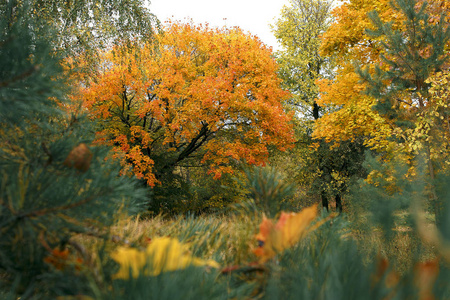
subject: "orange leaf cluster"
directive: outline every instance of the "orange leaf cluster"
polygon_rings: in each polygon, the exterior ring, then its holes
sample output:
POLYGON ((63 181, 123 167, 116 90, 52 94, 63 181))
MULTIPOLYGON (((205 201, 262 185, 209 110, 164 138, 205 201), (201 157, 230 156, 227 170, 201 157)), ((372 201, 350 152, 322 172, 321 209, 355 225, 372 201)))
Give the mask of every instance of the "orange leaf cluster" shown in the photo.
POLYGON ((52 265, 58 270, 62 270, 67 266, 70 264, 75 264, 76 269, 79 270, 80 266, 83 262, 82 258, 78 258, 74 259, 70 257, 70 254, 69 249, 65 248, 64 250, 60 250, 59 248, 54 248, 49 255, 44 258, 44 262, 45 262, 52 265))
POLYGON ((157 35, 155 40, 130 48, 116 48, 103 54, 102 68, 83 85, 80 98, 93 117, 101 122, 99 139, 115 147, 117 153, 123 153, 122 158, 125 165, 131 165, 136 176, 147 179, 149 186, 156 183, 154 158, 162 155, 173 156, 173 165, 201 150, 202 161, 210 166, 210 170, 217 177, 229 170, 229 160, 244 160, 251 163, 262 164, 267 158, 269 145, 285 150, 293 141, 291 117, 285 113, 281 104, 290 95, 280 85, 280 80, 277 75, 277 65, 272 56, 271 51, 256 38, 237 29, 213 29, 206 26, 196 26, 192 24, 167 23, 164 34, 157 35))

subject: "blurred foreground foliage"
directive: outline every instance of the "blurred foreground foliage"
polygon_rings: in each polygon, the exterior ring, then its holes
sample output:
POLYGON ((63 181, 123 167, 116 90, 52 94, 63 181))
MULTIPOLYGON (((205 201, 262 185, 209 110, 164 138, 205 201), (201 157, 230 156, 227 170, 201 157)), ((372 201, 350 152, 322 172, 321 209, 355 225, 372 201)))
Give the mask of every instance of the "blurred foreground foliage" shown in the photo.
POLYGON ((117 176, 120 166, 116 163, 104 163, 109 149, 90 145, 93 138, 92 125, 79 114, 68 114, 64 108, 68 103, 65 98, 68 82, 60 64, 60 57, 52 51, 52 45, 48 42, 51 32, 39 26, 34 18, 27 18, 27 5, 15 6, 13 1, 7 1, 7 8, 0 10, 0 196, 0 273, 2 290, 6 293, 0 297, 14 299, 19 295, 24 299, 28 298, 53 297, 60 294, 85 292, 89 282, 86 270, 92 267, 92 258, 83 246, 71 239, 76 234, 84 234, 106 239, 118 213, 129 213, 141 210, 145 194, 134 179, 117 176))

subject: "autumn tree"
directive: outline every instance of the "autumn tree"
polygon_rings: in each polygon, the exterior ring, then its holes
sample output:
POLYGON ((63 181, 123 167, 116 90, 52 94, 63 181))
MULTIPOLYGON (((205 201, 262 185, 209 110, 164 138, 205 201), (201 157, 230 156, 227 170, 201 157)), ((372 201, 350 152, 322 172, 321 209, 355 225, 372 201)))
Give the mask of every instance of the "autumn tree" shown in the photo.
POLYGON ((311 136, 315 124, 324 113, 331 109, 326 106, 320 106, 317 101, 320 96, 317 80, 327 78, 333 78, 333 57, 320 55, 319 50, 322 42, 320 37, 328 28, 332 20, 331 14, 332 2, 321 0, 292 0, 289 6, 284 7, 274 27, 274 33, 283 48, 275 54, 280 65, 280 76, 283 80, 284 86, 291 91, 291 96, 284 104, 289 109, 295 111, 297 139, 295 155, 298 172, 297 179, 310 190, 322 197, 322 206, 328 209, 329 196, 335 196, 338 209, 342 210, 341 196, 346 189, 348 180, 356 170, 350 171, 353 167, 361 166, 361 160, 364 150, 361 144, 353 143, 349 142, 344 145, 333 145, 322 139, 313 140, 311 136), (349 162, 350 157, 357 160, 349 162), (317 144, 314 148, 313 143, 317 144))
MULTIPOLYGON (((450 27, 445 25, 445 15, 441 15, 436 24, 426 12, 427 3, 420 4, 413 1, 398 1, 395 10, 403 13, 406 17, 402 25, 404 30, 394 30, 391 24, 382 22, 376 13, 368 15, 376 28, 374 31, 367 31, 369 35, 375 37, 383 37, 383 44, 384 52, 381 56, 381 61, 385 68, 375 66, 372 75, 369 68, 362 70, 358 68, 358 72, 367 84, 366 93, 378 100, 374 108, 383 116, 392 120, 395 126, 396 134, 401 142, 406 145, 406 151, 416 154, 419 147, 425 151, 428 168, 428 173, 432 182, 435 178, 435 163, 430 156, 432 151, 442 151, 441 145, 430 145, 429 132, 423 130, 417 131, 417 127, 424 127, 419 116, 425 111, 436 105, 429 93, 430 84, 426 81, 433 73, 441 71, 450 57, 445 48, 450 40, 450 27)), ((436 207, 436 215, 439 209, 436 207)), ((434 194, 433 188, 430 193, 434 194)))
POLYGON ((233 172, 232 164, 239 161, 254 164, 262 164, 267 160, 269 147, 284 149, 290 146, 293 139, 290 118, 284 111, 281 103, 289 96, 280 86, 280 80, 277 76, 277 65, 268 49, 256 38, 244 33, 239 29, 216 29, 191 24, 169 23, 162 34, 158 35, 155 42, 150 41, 125 53, 114 50, 103 53, 102 67, 97 76, 84 83, 80 96, 93 118, 100 121, 98 140, 114 146, 118 156, 122 157, 125 166, 130 166, 136 176, 145 180, 149 186, 168 181, 176 175, 175 168, 205 165, 209 166, 209 172, 218 178, 224 173, 233 172))
MULTIPOLYGON (((444 27, 445 19, 443 14, 437 24, 432 24, 429 15, 425 12, 426 2, 419 7, 410 1, 398 1, 398 7, 394 7, 397 11, 401 11, 406 17, 402 31, 393 29, 391 24, 382 22, 376 12, 369 15, 376 28, 374 31, 368 31, 369 35, 376 38, 383 37, 383 47, 384 53, 380 56, 383 68, 376 65, 371 75, 370 68, 358 69, 358 72, 368 85, 366 92, 377 100, 374 109, 395 122, 395 125, 407 135, 407 131, 404 127, 413 127, 417 120, 413 112, 420 112, 432 106, 432 101, 429 94, 429 84, 427 80, 431 74, 441 70, 449 57, 445 50, 446 45, 450 38, 450 30, 449 26, 444 27)), ((430 163, 430 176, 434 177, 434 171, 430 163)))
POLYGON ((432 102, 432 106, 418 114, 418 121, 419 125, 414 129, 412 141, 418 138, 422 139, 426 138, 431 150, 430 154, 430 158, 436 165, 436 169, 446 169, 450 161, 449 152, 450 147, 449 143, 450 139, 450 122, 448 109, 450 98, 449 84, 450 80, 450 70, 447 69, 432 75, 426 80, 426 84, 430 84, 429 93, 429 98, 432 102))
POLYGON ((433 69, 438 70, 437 65, 442 65, 446 38, 442 27, 446 23, 432 24, 437 15, 426 15, 426 6, 421 6, 414 1, 398 1, 398 6, 391 6, 388 2, 367 1, 354 1, 344 4, 335 10, 336 21, 324 35, 321 50, 322 55, 334 55, 338 57, 337 74, 333 80, 321 80, 320 87, 323 94, 319 103, 337 106, 338 110, 323 117, 315 132, 315 136, 328 139, 341 140, 351 139, 359 135, 367 136, 367 143, 370 147, 386 151, 397 149, 397 144, 390 139, 397 129, 395 122, 401 120, 391 113, 389 117, 387 111, 390 107, 386 99, 390 99, 393 108, 397 107, 397 116, 401 111, 403 116, 414 115, 413 106, 408 104, 413 101, 421 102, 409 93, 423 93, 428 87, 424 82, 433 69), (372 66, 362 73, 361 68, 355 68, 355 63, 360 66, 372 66), (403 94, 399 95, 400 90, 403 94))
POLYGON ((390 136, 391 129, 376 112, 370 108, 375 104, 375 99, 367 95, 362 94, 365 88, 364 84, 360 83, 360 78, 355 69, 353 61, 356 60, 363 65, 379 60, 380 46, 367 36, 365 28, 373 28, 367 13, 374 10, 378 11, 383 21, 391 20, 393 13, 387 1, 352 1, 343 4, 332 11, 335 20, 322 37, 320 52, 322 56, 334 56, 336 61, 334 78, 324 78, 319 81, 321 96, 318 100, 320 105, 337 108, 332 112, 324 115, 316 125, 314 136, 318 138, 323 138, 328 141, 337 141, 350 140, 359 136, 370 136, 371 140, 367 142, 368 146, 386 149, 388 142, 382 143, 380 136, 390 136))
POLYGON ((338 74, 334 80, 322 80, 321 85, 324 96, 321 101, 330 105, 336 105, 339 109, 323 118, 316 129, 315 136, 329 139, 342 140, 353 139, 358 136, 364 136, 366 145, 384 153, 384 159, 400 158, 414 167, 414 160, 419 150, 426 152, 428 164, 428 173, 432 181, 435 174, 434 164, 430 158, 433 151, 429 143, 429 137, 423 134, 422 113, 434 106, 432 97, 428 94, 430 86, 427 80, 435 72, 443 69, 448 58, 448 44, 450 33, 445 21, 445 14, 439 15, 432 4, 430 9, 425 2, 399 0, 394 3, 382 4, 369 1, 353 1, 344 5, 336 10, 337 21, 324 36, 322 54, 335 55, 342 58, 338 68, 338 74), (334 36, 341 32, 340 39, 334 36), (357 27, 361 23, 365 27, 357 27))

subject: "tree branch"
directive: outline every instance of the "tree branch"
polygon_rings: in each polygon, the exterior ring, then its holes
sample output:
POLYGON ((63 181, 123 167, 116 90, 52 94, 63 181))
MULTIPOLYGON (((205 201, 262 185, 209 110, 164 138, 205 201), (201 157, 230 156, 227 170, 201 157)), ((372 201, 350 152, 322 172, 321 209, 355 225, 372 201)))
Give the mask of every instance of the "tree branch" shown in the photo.
POLYGON ((196 137, 192 139, 188 146, 180 153, 175 163, 177 163, 189 156, 189 155, 195 151, 206 141, 209 136, 208 131, 208 125, 207 123, 203 123, 200 131, 196 137), (197 142, 200 140, 199 144, 197 142))

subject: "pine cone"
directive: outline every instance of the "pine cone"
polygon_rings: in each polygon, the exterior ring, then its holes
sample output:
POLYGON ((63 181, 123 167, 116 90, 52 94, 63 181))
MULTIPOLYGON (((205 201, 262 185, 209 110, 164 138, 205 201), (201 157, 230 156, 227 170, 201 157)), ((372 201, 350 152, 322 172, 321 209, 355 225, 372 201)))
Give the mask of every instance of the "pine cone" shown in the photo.
POLYGON ((72 149, 70 153, 68 155, 63 164, 68 167, 72 167, 82 172, 86 172, 89 168, 92 160, 93 154, 89 149, 87 145, 83 143, 80 143, 79 145, 72 149))

